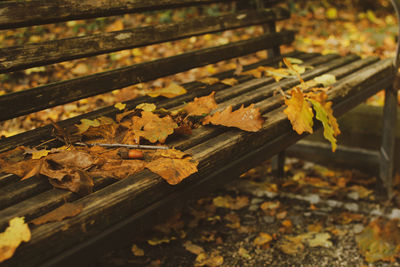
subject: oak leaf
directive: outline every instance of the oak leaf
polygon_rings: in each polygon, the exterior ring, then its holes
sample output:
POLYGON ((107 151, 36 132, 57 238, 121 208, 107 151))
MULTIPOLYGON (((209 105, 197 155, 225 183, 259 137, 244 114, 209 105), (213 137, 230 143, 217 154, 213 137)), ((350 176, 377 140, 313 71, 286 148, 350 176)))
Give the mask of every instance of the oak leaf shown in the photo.
POLYGON ((83 209, 83 204, 70 203, 66 203, 61 206, 39 217, 32 220, 31 221, 32 224, 39 225, 44 224, 50 222, 61 221, 66 218, 73 217, 81 213, 83 209))
POLYGON ((259 131, 262 127, 264 120, 260 113, 258 108, 254 108, 254 104, 252 104, 244 109, 244 104, 237 110, 232 112, 232 106, 228 106, 226 109, 221 112, 217 112, 212 115, 207 116, 203 122, 203 126, 210 123, 216 125, 221 125, 229 127, 235 127, 246 131, 255 132, 259 131))
POLYGON ((195 97, 193 102, 188 103, 184 108, 184 110, 189 114, 187 115, 196 116, 201 116, 207 114, 208 114, 213 110, 217 108, 217 104, 214 97, 215 95, 215 91, 213 91, 210 95, 202 97, 199 98, 195 97))
POLYGON ((163 96, 168 98, 172 98, 186 93, 187 92, 185 88, 175 83, 172 83, 167 86, 168 87, 163 88, 159 88, 154 90, 148 91, 146 93, 148 96, 153 97, 163 96))
POLYGON ((24 221, 24 217, 15 217, 9 221, 9 225, 3 233, 0 233, 0 263, 12 257, 15 251, 19 245, 23 242, 28 242, 31 238, 31 234, 30 230, 28 226, 24 221))
POLYGON ((312 128, 313 124, 313 119, 314 113, 313 115, 312 109, 310 105, 304 97, 300 89, 297 87, 291 90, 291 99, 285 99, 285 103, 288 107, 283 111, 288 117, 291 123, 294 130, 299 134, 305 132, 314 133, 312 128))
POLYGON ((167 137, 173 133, 175 128, 179 127, 178 126, 169 115, 162 118, 151 112, 147 111, 142 111, 142 117, 136 116, 132 117, 132 122, 127 133, 124 138, 124 143, 128 143, 139 144, 140 140, 142 137, 153 143, 159 142, 164 143, 167 137))
POLYGON ((198 163, 194 161, 189 157, 182 159, 177 159, 160 157, 154 160, 147 164, 146 163, 146 168, 150 169, 153 172, 159 175, 166 180, 169 184, 174 185, 178 184, 184 179, 188 177, 192 174, 198 171, 197 167, 198 163))

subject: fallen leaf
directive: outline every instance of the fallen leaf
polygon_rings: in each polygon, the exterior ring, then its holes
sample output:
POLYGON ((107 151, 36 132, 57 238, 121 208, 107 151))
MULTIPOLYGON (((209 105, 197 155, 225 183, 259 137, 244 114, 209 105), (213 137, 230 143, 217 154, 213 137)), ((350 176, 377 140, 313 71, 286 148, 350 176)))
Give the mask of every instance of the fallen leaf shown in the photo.
POLYGON ((132 175, 141 171, 145 168, 146 163, 142 160, 126 160, 110 159, 98 168, 89 171, 89 175, 93 177, 100 177, 109 178, 124 179, 132 175))
POLYGON ((252 76, 256 78, 260 78, 262 77, 264 72, 265 72, 265 68, 261 66, 255 69, 252 69, 242 73, 242 75, 248 75, 252 76))
POLYGON ((321 103, 313 99, 309 99, 313 106, 316 113, 316 118, 322 122, 324 130, 323 134, 326 139, 331 142, 332 150, 334 153, 338 145, 336 143, 337 141, 335 137, 340 134, 340 132, 336 118, 333 115, 333 111, 331 107, 332 103, 333 102, 323 102, 321 103))
POLYGON ((178 184, 184 179, 188 177, 192 174, 197 172, 198 170, 197 168, 198 162, 194 162, 189 156, 183 159, 176 159, 160 157, 146 164, 146 168, 159 175, 166 180, 169 184, 174 185, 178 184))
POLYGON ((291 90, 291 99, 285 99, 285 103, 287 107, 284 111, 291 123, 294 130, 299 134, 306 132, 313 133, 313 119, 314 113, 313 115, 312 109, 310 105, 304 97, 300 89, 297 87, 291 90))
POLYGON ((171 240, 176 240, 176 237, 172 237, 168 238, 169 237, 165 237, 163 238, 155 238, 148 240, 147 241, 148 244, 152 246, 154 246, 165 243, 170 243, 171 240))
POLYGON ((302 238, 298 236, 285 236, 278 245, 278 248, 283 252, 286 254, 294 256, 295 255, 300 253, 304 250, 304 246, 302 242, 302 238))
POLYGON ((245 259, 248 260, 250 260, 252 258, 250 254, 245 248, 241 247, 240 247, 238 251, 239 256, 240 256, 245 259))
POLYGON ((44 150, 39 150, 32 153, 32 158, 33 160, 42 158, 48 155, 50 151, 51 150, 42 149, 44 150))
POLYGON ((398 225, 400 221, 397 219, 387 220, 380 218, 369 223, 360 234, 356 236, 356 241, 359 249, 361 253, 365 258, 366 261, 370 263, 375 262, 380 260, 394 262, 400 255, 400 233, 398 225))
POLYGON ((196 255, 198 255, 205 252, 203 248, 195 244, 194 244, 190 241, 186 241, 183 245, 186 250, 196 255))
POLYGON ((306 241, 309 247, 324 247, 329 248, 333 246, 332 242, 328 240, 331 238, 331 237, 329 233, 315 233, 312 238, 307 238, 306 241))
POLYGON ((126 108, 126 104, 124 104, 120 102, 119 102, 114 105, 115 109, 116 107, 117 109, 122 111, 123 110, 126 108))
POLYGON ((269 201, 265 202, 263 202, 260 207, 261 209, 265 211, 268 210, 272 210, 276 209, 280 207, 280 202, 278 201, 273 201, 275 202, 269 201))
POLYGON ((216 252, 215 252, 210 255, 209 255, 205 253, 200 253, 196 258, 195 262, 195 266, 204 266, 215 267, 220 266, 223 264, 224 260, 225 259, 216 252))
POLYGON ((172 83, 167 86, 168 87, 163 88, 159 88, 154 90, 148 91, 146 93, 148 96, 153 97, 163 96, 168 98, 172 98, 186 93, 187 92, 186 89, 179 85, 175 83, 172 83))
POLYGON ((138 105, 134 108, 137 109, 139 109, 144 111, 153 112, 155 109, 156 111, 156 105, 152 103, 142 103, 138 105))
POLYGON ((9 221, 9 225, 3 233, 0 233, 0 263, 12 257, 14 253, 17 248, 22 242, 26 242, 30 241, 31 237, 31 233, 29 227, 24 221, 24 217, 15 217, 9 221))
POLYGON ((140 257, 144 256, 144 250, 140 248, 135 244, 133 244, 131 250, 134 256, 140 257))
POLYGON ((220 81, 220 82, 226 85, 233 86, 239 83, 238 82, 235 78, 227 78, 220 81))
POLYGON ((153 143, 159 142, 164 143, 167 137, 173 133, 175 128, 179 127, 178 126, 169 115, 162 118, 151 112, 147 111, 142 111, 141 113, 142 117, 134 116, 130 125, 127 133, 124 138, 123 143, 132 144, 140 144, 140 138, 142 137, 153 143))
POLYGON ((205 77, 207 78, 200 79, 199 82, 206 84, 211 85, 218 83, 220 80, 218 78, 212 77, 205 77))
POLYGON ((253 243, 258 246, 261 246, 266 244, 272 241, 273 240, 271 236, 269 234, 261 232, 254 240, 253 243))
POLYGON ((203 122, 203 126, 210 123, 216 125, 221 125, 229 127, 235 127, 246 131, 255 132, 259 131, 262 127, 264 120, 258 108, 254 108, 254 103, 249 106, 245 108, 243 104, 239 109, 232 112, 232 106, 228 106, 226 109, 221 112, 217 112, 212 115, 207 116, 203 122))
POLYGON ((316 82, 321 84, 325 87, 327 87, 333 85, 336 81, 336 77, 334 75, 330 74, 324 74, 322 75, 317 77, 313 79, 316 82))
POLYGON ((287 61, 291 63, 292 64, 302 64, 303 62, 303 60, 297 58, 289 57, 285 57, 287 61))
POLYGON ((199 98, 195 97, 193 102, 188 103, 183 109, 187 112, 188 115, 193 116, 200 116, 209 114, 211 111, 217 108, 217 104, 214 97, 215 96, 215 92, 213 91, 210 95, 202 97, 199 98))
POLYGON ((160 157, 170 158, 177 159, 181 159, 190 155, 182 151, 175 149, 157 149, 152 156, 153 158, 160 157))
POLYGON ((78 128, 78 132, 75 134, 82 135, 89 137, 102 137, 109 141, 113 140, 115 138, 117 130, 119 126, 114 120, 108 117, 102 116, 98 118, 93 120, 83 119, 81 119, 81 124, 74 125, 78 128))
POLYGON ((232 197, 228 195, 229 196, 219 196, 214 198, 213 201, 214 206, 222 208, 226 208, 234 210, 238 210, 249 205, 249 200, 247 196, 237 196, 236 198, 232 198, 232 197))
POLYGON ((83 209, 83 204, 79 203, 80 204, 72 203, 65 203, 65 204, 59 207, 54 210, 30 221, 32 223, 36 225, 39 225, 44 224, 50 222, 61 221, 67 218, 73 217, 81 213, 83 209))
POLYGON ((274 81, 279 82, 281 79, 286 78, 290 76, 289 70, 288 69, 280 68, 277 69, 272 67, 264 67, 264 71, 267 76, 271 76, 276 80, 274 81))

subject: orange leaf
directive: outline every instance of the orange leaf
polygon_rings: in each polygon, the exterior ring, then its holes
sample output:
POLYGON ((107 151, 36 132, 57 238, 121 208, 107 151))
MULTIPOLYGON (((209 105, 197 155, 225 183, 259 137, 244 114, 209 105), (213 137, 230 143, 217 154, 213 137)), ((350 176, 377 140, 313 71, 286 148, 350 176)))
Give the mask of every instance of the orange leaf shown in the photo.
POLYGON ((226 85, 233 86, 237 84, 239 82, 234 78, 229 78, 225 79, 220 81, 220 82, 226 85))
POLYGON ((200 80, 199 81, 199 82, 204 83, 210 85, 212 85, 218 83, 220 80, 218 78, 212 77, 208 77, 204 78, 200 80))
POLYGON ((188 115, 197 116, 201 116, 205 114, 209 114, 211 111, 217 108, 217 104, 215 101, 215 97, 214 99, 215 92, 213 91, 210 95, 198 98, 196 97, 193 102, 188 103, 184 108, 188 114, 188 115))
POLYGON ((313 124, 313 117, 314 115, 311 107, 304 97, 300 89, 297 87, 291 90, 291 99, 285 99, 285 103, 287 107, 284 111, 291 123, 294 130, 299 134, 305 132, 314 133, 312 128, 313 124))
POLYGON ((210 123, 216 125, 221 125, 229 127, 235 127, 247 131, 255 132, 261 130, 264 120, 261 115, 258 108, 254 108, 254 104, 253 104, 245 108, 243 104, 238 110, 232 112, 232 106, 228 106, 226 109, 221 112, 217 112, 214 114, 206 117, 203 122, 203 126, 210 123))
POLYGON ((146 94, 150 96, 151 97, 156 97, 160 96, 160 95, 168 98, 172 98, 186 93, 187 92, 186 89, 179 85, 175 83, 171 83, 171 84, 164 88, 160 88, 146 92, 146 94))
POLYGON ((48 213, 45 214, 31 221, 33 224, 38 225, 44 224, 50 222, 61 221, 66 218, 73 217, 81 213, 83 209, 83 204, 69 203, 65 203, 65 204, 48 213))
POLYGON ((19 245, 23 242, 28 242, 31 238, 31 234, 30 230, 27 225, 24 221, 24 217, 15 217, 9 221, 9 225, 4 232, 0 233, 0 263, 12 257, 15 251, 19 245))
POLYGON ((132 122, 126 135, 123 142, 126 143, 132 143, 137 144, 140 142, 140 138, 142 137, 153 143, 159 142, 164 143, 167 137, 173 133, 175 128, 179 127, 178 126, 169 115, 161 118, 151 112, 147 111, 142 111, 142 117, 133 116, 132 122))
POLYGON ((178 184, 184 179, 188 177, 192 174, 198 171, 197 167, 198 163, 191 160, 191 158, 189 157, 182 159, 174 159, 161 157, 152 161, 145 166, 153 172, 159 175, 166 180, 169 184, 174 185, 178 184))

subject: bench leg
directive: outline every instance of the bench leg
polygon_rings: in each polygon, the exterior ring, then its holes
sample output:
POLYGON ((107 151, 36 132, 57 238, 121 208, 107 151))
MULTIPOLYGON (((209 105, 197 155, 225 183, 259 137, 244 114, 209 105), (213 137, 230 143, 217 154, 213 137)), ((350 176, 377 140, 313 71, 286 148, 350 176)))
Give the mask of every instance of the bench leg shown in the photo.
POLYGON ((276 176, 276 177, 280 178, 284 177, 284 170, 286 154, 285 151, 281 151, 271 159, 271 163, 272 171, 276 176))
POLYGON ((392 184, 394 173, 394 155, 396 127, 398 99, 397 96, 397 89, 399 84, 398 82, 400 77, 396 76, 396 81, 393 88, 389 88, 385 90, 385 102, 383 114, 383 123, 382 144, 380 150, 380 182, 379 189, 382 197, 388 199, 392 199, 392 184))

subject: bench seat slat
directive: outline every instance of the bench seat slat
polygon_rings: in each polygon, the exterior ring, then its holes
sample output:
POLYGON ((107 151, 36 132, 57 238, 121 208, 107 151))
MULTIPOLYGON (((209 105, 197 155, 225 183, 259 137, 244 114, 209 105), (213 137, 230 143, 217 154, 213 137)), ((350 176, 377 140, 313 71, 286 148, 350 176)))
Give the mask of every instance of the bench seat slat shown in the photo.
POLYGON ((0 96, 0 121, 16 117, 77 100, 129 86, 134 84, 153 80, 157 78, 166 76, 189 70, 193 68, 203 66, 224 60, 238 57, 282 44, 287 44, 293 41, 295 34, 291 31, 284 31, 277 33, 267 34, 251 39, 211 48, 204 49, 179 55, 130 66, 83 77, 51 84, 23 91, 0 96))
MULTIPOLYGON (((49 205, 49 200, 43 204, 34 197, 4 210, 0 212, 0 227, 5 226, 9 219, 15 216, 24 216, 28 219, 32 219, 32 216, 39 216, 38 212, 44 212, 45 205, 49 205)), ((221 133, 221 129, 219 129, 208 127, 201 127, 203 128, 196 129, 194 133, 190 138, 177 141, 172 143, 173 146, 184 150, 188 149, 207 140, 212 138, 221 133)), ((266 108, 263 106, 268 106, 268 102, 280 102, 282 105, 282 99, 277 97, 270 97, 275 89, 279 86, 284 90, 289 88, 298 83, 297 79, 286 79, 277 84, 273 84, 269 86, 264 86, 259 89, 268 92, 267 98, 255 104, 260 107, 263 113, 268 112, 273 108, 266 108)), ((226 94, 219 94, 228 91, 233 91, 237 88, 233 87, 222 91, 218 91, 216 95, 217 102, 222 102, 222 106, 232 101, 232 98, 226 97, 226 94)), ((337 74, 341 74, 341 76, 352 72, 354 69, 344 66, 334 70, 337 74)), ((364 60, 354 61, 358 64, 348 64, 360 68, 360 66, 365 66, 374 62, 375 61, 366 59, 364 60)), ((54 195, 54 202, 59 203, 60 199, 73 195, 75 194, 62 192, 61 196, 54 195)), ((322 59, 329 62, 332 56, 325 56, 320 57, 319 61, 323 62, 322 59)), ((337 60, 330 63, 331 67, 340 66, 340 61, 337 60)), ((104 182, 105 179, 96 179, 95 182, 96 186, 104 182)), ((232 102, 236 103, 235 107, 238 106, 241 100, 240 96, 232 102)), ((327 70, 326 64, 321 65, 321 69, 327 70)), ((347 60, 356 59, 356 57, 348 56, 347 60)), ((308 80, 314 76, 308 76, 308 80)), ((251 84, 249 82, 249 88, 251 88, 251 84)), ((279 106, 276 103, 275 107, 279 106)), ((314 61, 318 60, 316 57, 314 61)))
POLYGON ((251 11, 225 15, 196 18, 177 23, 163 25, 149 26, 106 33, 83 36, 31 44, 27 44, 23 46, 8 47, 0 49, 0 73, 4 73, 23 69, 51 64, 69 60, 87 57, 102 54, 154 44, 181 39, 193 36, 222 31, 260 24, 289 18, 290 14, 288 11, 282 8, 274 8, 269 10, 257 11, 251 11))
MULTIPOLYGON (((77 201, 83 203, 85 207, 81 214, 67 220, 40 226, 33 229, 33 238, 30 243, 23 243, 15 255, 10 261, 17 259, 23 261, 28 260, 34 262, 49 257, 53 253, 65 253, 69 255, 76 250, 66 251, 64 245, 72 246, 80 241, 82 234, 91 236, 105 229, 105 221, 108 225, 118 221, 118 214, 132 214, 164 200, 166 197, 185 192, 194 185, 201 184, 208 177, 230 162, 237 155, 246 155, 263 146, 267 140, 272 141, 288 135, 296 136, 281 108, 263 115, 267 120, 260 132, 250 133, 234 130, 229 130, 203 143, 191 148, 187 151, 193 154, 195 159, 200 161, 199 172, 179 185, 174 187, 168 185, 156 175, 146 171, 133 177, 120 181, 81 199, 77 201), (61 245, 57 240, 63 240, 61 245)), ((333 90, 334 94, 327 93, 336 99, 342 97, 335 92, 347 92, 349 96, 355 97, 360 94, 365 98, 379 90, 379 86, 388 85, 393 77, 391 60, 386 60, 368 66, 348 76, 336 84, 333 90), (368 94, 363 93, 363 89, 367 89, 368 94), (381 80, 386 82, 380 85, 381 80)), ((140 231, 140 229, 132 229, 132 231, 140 231)), ((291 145, 286 140, 286 146, 291 145)))
POLYGON ((124 14, 159 10, 208 4, 222 2, 229 3, 235 0, 143 0, 118 0, 120 1, 110 0, 97 1, 89 0, 28 0, 22 1, 0 1, 0 29, 6 29, 51 23, 72 20, 111 16, 124 14))

